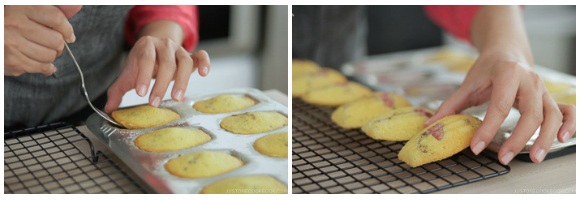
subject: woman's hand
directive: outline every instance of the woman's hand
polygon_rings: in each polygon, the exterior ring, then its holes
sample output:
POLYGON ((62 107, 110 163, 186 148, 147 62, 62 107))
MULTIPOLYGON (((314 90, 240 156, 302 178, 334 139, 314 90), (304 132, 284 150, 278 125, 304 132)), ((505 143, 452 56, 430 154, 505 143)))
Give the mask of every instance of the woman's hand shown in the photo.
POLYGON ((137 94, 142 97, 146 96, 149 89, 152 78, 154 77, 157 79, 149 96, 149 104, 157 108, 165 94, 171 80, 175 80, 171 95, 173 100, 182 102, 191 74, 198 69, 200 75, 204 77, 209 73, 210 65, 208 53, 202 50, 191 55, 181 46, 182 36, 182 31, 178 24, 168 21, 159 21, 146 26, 142 32, 146 32, 135 44, 131 50, 124 64, 124 68, 119 77, 108 90, 108 101, 105 107, 105 112, 111 112, 117 109, 121 101, 124 94, 131 89, 136 89, 137 94))
POLYGON ((562 143, 575 133, 575 106, 569 105, 558 105, 549 94, 541 78, 533 69, 533 61, 521 15, 521 8, 517 6, 483 6, 473 19, 471 30, 471 38, 480 55, 468 73, 460 88, 443 103, 436 113, 426 124, 429 124, 447 115, 458 113, 469 107, 478 105, 490 101, 484 120, 472 139, 470 146, 474 154, 479 154, 488 145, 507 116, 512 106, 518 107, 521 116, 512 134, 499 149, 498 156, 500 162, 506 165, 523 149, 536 130, 541 126, 539 136, 535 141, 530 151, 530 159, 537 163, 543 161, 557 135, 562 143))
POLYGON ((67 19, 79 12, 82 6, 5 6, 4 21, 4 62, 4 74, 7 76, 18 76, 25 73, 41 73, 47 76, 52 75, 57 69, 52 63, 62 52, 65 40, 70 43, 76 41, 73 28, 67 19))
POLYGON ((490 142, 514 105, 519 109, 521 116, 510 138, 503 144, 498 153, 500 162, 507 164, 521 151, 537 129, 541 126, 540 133, 531 149, 530 158, 535 162, 541 162, 549 150, 556 136, 562 141, 566 140, 563 135, 575 132, 575 115, 574 106, 568 105, 557 105, 548 92, 540 76, 527 64, 525 60, 519 59, 517 55, 495 52, 481 55, 472 67, 460 88, 443 103, 436 113, 427 123, 431 123, 447 115, 458 113, 467 108, 490 101, 483 123, 476 132, 471 142, 471 150, 478 155, 490 142))

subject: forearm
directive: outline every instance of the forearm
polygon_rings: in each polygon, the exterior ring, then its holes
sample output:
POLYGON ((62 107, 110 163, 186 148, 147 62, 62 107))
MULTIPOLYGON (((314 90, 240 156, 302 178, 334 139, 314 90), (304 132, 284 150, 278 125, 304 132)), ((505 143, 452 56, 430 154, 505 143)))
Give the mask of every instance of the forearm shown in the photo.
POLYGON ((149 24, 143 27, 143 28, 139 34, 139 38, 146 36, 150 36, 165 39, 171 39, 177 44, 181 45, 183 43, 184 37, 183 29, 181 27, 178 23, 168 20, 159 20, 161 21, 156 21, 149 24))
POLYGON ((471 26, 471 40, 482 56, 484 55, 498 51, 506 52, 511 54, 516 57, 515 59, 525 61, 531 66, 533 66, 533 60, 522 17, 522 12, 520 6, 484 6, 479 10, 474 19, 471 26))

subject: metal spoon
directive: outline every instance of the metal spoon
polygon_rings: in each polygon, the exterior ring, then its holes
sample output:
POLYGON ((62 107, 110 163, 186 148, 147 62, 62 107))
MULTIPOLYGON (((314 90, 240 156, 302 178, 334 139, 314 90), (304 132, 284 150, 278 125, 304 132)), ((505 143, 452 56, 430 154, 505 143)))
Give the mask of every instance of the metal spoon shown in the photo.
POLYGON ((77 68, 80 74, 82 85, 82 92, 86 98, 86 100, 91 108, 100 116, 104 119, 113 124, 120 127, 124 127, 118 123, 113 119, 106 113, 94 107, 90 100, 86 89, 85 86, 84 76, 82 71, 74 56, 71 51, 66 42, 65 43, 65 47, 67 50, 77 68))

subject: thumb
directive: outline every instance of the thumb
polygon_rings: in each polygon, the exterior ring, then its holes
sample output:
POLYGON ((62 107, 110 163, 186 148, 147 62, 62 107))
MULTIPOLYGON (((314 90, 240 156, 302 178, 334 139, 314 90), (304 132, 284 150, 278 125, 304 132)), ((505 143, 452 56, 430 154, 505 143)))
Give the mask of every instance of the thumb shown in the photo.
POLYGON ((425 127, 430 125, 440 119, 449 115, 456 114, 471 106, 469 99, 469 92, 467 88, 462 85, 461 87, 444 101, 439 108, 431 118, 424 123, 425 127))
POLYGON ((105 111, 106 113, 110 113, 115 110, 117 110, 117 109, 121 102, 123 97, 126 92, 132 89, 131 84, 125 84, 120 80, 122 79, 117 79, 117 81, 110 86, 107 93, 107 102, 105 106, 105 111))
POLYGON ((81 5, 59 5, 55 7, 57 7, 64 13, 67 19, 69 19, 80 11, 82 7, 81 5))

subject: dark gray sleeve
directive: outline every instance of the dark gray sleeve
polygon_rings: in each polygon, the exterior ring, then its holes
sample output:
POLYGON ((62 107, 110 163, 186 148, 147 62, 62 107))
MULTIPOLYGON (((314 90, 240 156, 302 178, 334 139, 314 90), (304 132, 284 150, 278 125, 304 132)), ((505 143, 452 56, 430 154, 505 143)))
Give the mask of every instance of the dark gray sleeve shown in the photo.
POLYGON ((292 25, 292 58, 304 58, 313 60, 323 66, 339 69, 342 64, 366 55, 366 34, 367 30, 366 21, 366 10, 365 6, 293 6, 292 11, 294 15, 292 25))

